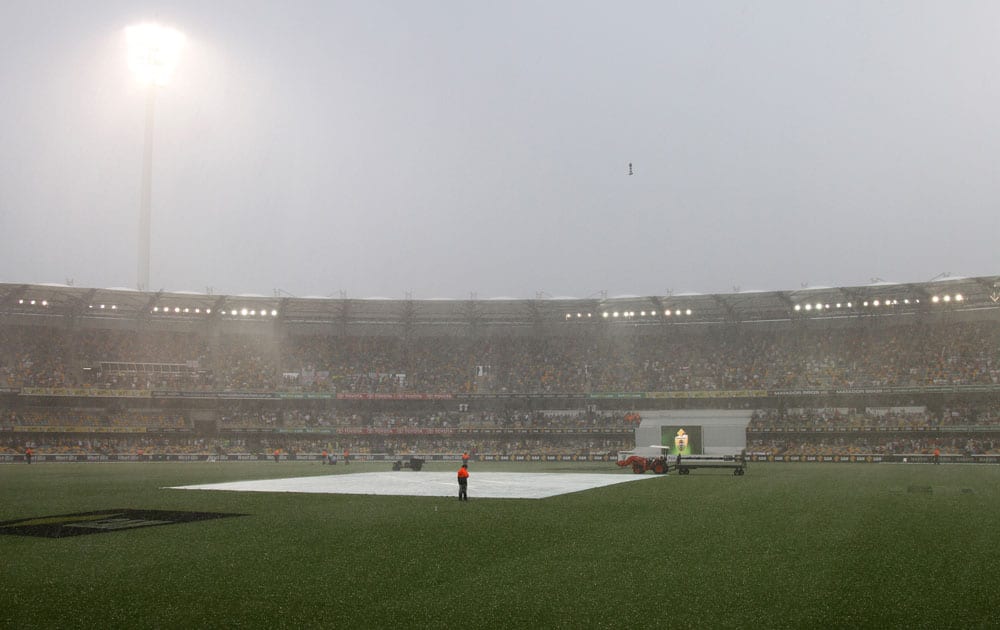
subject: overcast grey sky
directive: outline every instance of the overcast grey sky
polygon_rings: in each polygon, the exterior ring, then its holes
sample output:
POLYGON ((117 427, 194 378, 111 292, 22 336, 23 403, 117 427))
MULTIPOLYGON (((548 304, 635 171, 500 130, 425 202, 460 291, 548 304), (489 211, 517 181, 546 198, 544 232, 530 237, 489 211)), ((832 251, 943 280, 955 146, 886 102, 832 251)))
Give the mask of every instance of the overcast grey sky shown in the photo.
POLYGON ((50 2, 8 0, 0 9, 0 282, 66 282, 95 287, 135 287, 145 94, 126 68, 124 27, 153 19, 184 31, 188 41, 173 82, 158 94, 154 150, 151 286, 156 289, 272 294, 434 298, 567 296, 681 293, 867 284, 875 277, 902 282, 927 280, 942 272, 968 276, 1000 273, 1000 2, 759 1, 755 2, 411 1, 50 2))

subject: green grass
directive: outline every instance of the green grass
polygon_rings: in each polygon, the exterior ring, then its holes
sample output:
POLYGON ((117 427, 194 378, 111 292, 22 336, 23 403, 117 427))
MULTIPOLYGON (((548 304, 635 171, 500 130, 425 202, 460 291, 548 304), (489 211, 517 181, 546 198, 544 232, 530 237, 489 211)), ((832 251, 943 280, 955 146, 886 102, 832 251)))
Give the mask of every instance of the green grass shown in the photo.
MULTIPOLYGON (((62 539, 0 536, 0 627, 195 627, 480 628, 567 627, 795 628, 814 627, 997 627, 1000 623, 1000 467, 964 465, 755 464, 743 478, 714 471, 698 471, 539 500, 475 500, 475 471, 492 470, 629 473, 604 464, 474 464, 469 503, 440 498, 210 492, 166 490, 164 486, 258 478, 389 470, 389 463, 330 468, 313 463, 0 465, 0 521, 110 508, 240 512, 249 516, 62 539), (932 492, 909 492, 910 487, 931 486, 932 492)), ((453 465, 428 465, 429 469, 452 470, 453 465)))

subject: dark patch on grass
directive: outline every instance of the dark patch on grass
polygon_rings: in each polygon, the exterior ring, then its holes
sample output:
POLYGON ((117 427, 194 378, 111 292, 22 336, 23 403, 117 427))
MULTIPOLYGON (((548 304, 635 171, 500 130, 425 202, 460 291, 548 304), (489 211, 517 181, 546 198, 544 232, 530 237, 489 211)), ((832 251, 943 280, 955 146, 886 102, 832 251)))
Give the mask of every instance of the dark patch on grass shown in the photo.
POLYGON ((59 538, 111 532, 132 529, 246 515, 230 513, 120 509, 108 509, 95 511, 22 519, 12 521, 0 522, 0 534, 53 538, 59 538))
POLYGON ((915 485, 911 485, 907 488, 909 493, 932 493, 933 491, 931 486, 915 485))

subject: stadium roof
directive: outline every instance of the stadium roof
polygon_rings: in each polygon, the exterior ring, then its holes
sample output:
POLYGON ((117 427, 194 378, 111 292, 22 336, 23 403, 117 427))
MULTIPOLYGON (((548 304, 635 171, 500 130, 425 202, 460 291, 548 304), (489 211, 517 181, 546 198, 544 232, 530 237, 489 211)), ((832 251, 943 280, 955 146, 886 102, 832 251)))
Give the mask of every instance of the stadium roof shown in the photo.
POLYGON ((118 288, 100 289, 48 284, 0 284, 0 316, 159 319, 205 319, 329 323, 537 325, 548 322, 626 322, 633 323, 688 322, 732 322, 784 320, 800 317, 839 317, 874 313, 911 312, 938 309, 969 309, 1000 308, 1000 275, 968 278, 955 277, 920 283, 885 283, 848 287, 810 287, 787 291, 749 291, 732 293, 576 298, 418 300, 293 297, 283 293, 272 297, 251 295, 237 296, 158 291, 147 292, 118 288))

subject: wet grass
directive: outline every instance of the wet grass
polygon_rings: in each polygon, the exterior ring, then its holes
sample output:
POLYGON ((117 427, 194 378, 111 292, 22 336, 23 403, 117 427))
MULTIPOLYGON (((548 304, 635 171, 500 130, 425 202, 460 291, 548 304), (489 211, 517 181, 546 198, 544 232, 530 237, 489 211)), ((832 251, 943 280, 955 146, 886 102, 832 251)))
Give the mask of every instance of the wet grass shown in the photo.
POLYGON ((387 470, 389 463, 330 467, 312 463, 46 464, 0 466, 0 521, 115 508, 245 513, 249 516, 62 539, 0 536, 0 627, 254 628, 259 627, 483 628, 566 627, 796 628, 809 627, 998 627, 1000 603, 1000 467, 967 465, 757 464, 742 478, 715 471, 664 477, 539 500, 475 500, 475 470, 622 472, 605 464, 474 464, 469 503, 439 498, 170 491, 166 486, 272 477, 387 470))

